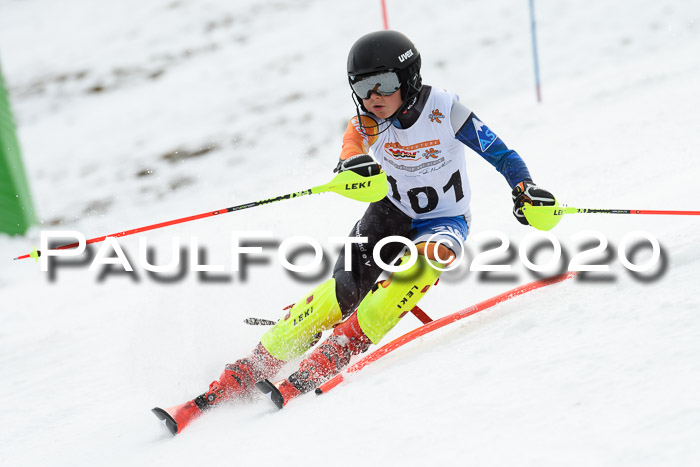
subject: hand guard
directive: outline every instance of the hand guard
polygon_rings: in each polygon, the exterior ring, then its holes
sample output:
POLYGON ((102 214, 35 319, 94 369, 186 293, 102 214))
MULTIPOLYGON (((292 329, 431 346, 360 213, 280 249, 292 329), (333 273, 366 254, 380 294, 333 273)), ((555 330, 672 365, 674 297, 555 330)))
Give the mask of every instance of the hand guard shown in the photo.
POLYGON ((520 223, 524 225, 529 225, 529 223, 524 215, 522 208, 526 203, 535 206, 551 206, 556 204, 555 197, 548 191, 538 187, 530 180, 524 180, 513 188, 512 193, 512 197, 514 205, 513 210, 513 214, 520 223))
POLYGON ((340 160, 334 171, 339 173, 347 170, 351 170, 359 175, 367 177, 379 174, 381 171, 381 167, 370 155, 364 154, 359 154, 344 160, 340 160))

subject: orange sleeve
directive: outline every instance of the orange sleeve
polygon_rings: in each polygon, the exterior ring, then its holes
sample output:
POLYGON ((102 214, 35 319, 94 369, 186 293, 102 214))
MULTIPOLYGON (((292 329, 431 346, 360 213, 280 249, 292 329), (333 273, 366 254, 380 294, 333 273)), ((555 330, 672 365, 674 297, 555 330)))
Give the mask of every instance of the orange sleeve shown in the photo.
POLYGON ((377 141, 377 122, 369 116, 360 116, 363 128, 358 125, 358 117, 353 117, 349 122, 344 135, 340 159, 345 160, 357 154, 368 154, 370 147, 377 141))

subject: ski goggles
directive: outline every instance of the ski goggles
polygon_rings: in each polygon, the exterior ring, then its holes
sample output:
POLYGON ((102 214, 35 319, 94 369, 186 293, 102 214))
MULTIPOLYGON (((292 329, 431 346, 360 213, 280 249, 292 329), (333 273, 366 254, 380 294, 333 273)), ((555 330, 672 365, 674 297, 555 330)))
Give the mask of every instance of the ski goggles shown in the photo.
POLYGON ((350 77, 350 84, 354 92, 362 99, 369 99, 371 92, 375 92, 383 96, 388 96, 399 90, 401 85, 398 75, 392 71, 366 76, 360 76, 350 77))

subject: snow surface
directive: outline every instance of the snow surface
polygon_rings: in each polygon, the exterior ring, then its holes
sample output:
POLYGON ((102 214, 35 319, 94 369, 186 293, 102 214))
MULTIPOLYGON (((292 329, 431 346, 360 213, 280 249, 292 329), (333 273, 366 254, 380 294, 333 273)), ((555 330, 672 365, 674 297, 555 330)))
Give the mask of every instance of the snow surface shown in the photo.
MULTIPOLYGON (((310 234, 332 252, 328 237, 346 235, 365 206, 333 195, 311 196, 121 239, 120 244, 134 260, 141 236, 166 259, 176 237, 186 244, 195 236, 207 252, 207 263, 225 266, 225 281, 203 284, 192 271, 173 284, 155 282, 135 260, 136 273, 107 275, 102 281, 86 267, 60 269, 54 282, 31 261, 10 260, 38 245, 40 229, 78 230, 91 237, 304 189, 329 180, 345 125, 354 112, 345 76, 346 51, 359 35, 381 28, 379 2, 130 0, 116 2, 4 0, 0 4, 0 59, 11 96, 33 194, 43 225, 24 237, 0 236, 0 401, 0 465, 365 465, 691 465, 699 465, 700 411, 700 234, 696 217, 570 215, 553 232, 571 257, 583 241, 572 238, 581 231, 596 230, 609 239, 611 271, 532 292, 419 339, 379 361, 323 397, 306 396, 277 413, 267 401, 217 409, 172 439, 149 412, 152 407, 174 405, 202 393, 223 368, 252 349, 264 330, 241 323, 248 315, 273 319, 320 280, 300 282, 274 266, 252 266, 246 282, 231 272, 231 231, 273 230, 278 239, 310 234), (651 233, 661 244, 666 265, 650 278, 632 276, 614 255, 624 236, 637 229, 651 233)), ((388 1, 390 25, 412 37, 423 57, 425 82, 452 90, 526 160, 536 181, 569 205, 587 208, 700 210, 696 148, 699 144, 700 2, 543 0, 536 2, 544 103, 535 103, 527 2, 514 0, 417 2, 388 1)), ((467 149, 473 196, 473 234, 495 229, 507 235, 515 250, 529 232, 511 218, 509 189, 498 173, 467 149)), ((515 260, 508 280, 479 280, 477 273, 452 272, 420 305, 438 318, 536 278, 515 260)), ((416 327, 419 321, 408 315, 385 341, 416 327)), ((644 249, 634 260, 642 263, 650 252, 644 249)))

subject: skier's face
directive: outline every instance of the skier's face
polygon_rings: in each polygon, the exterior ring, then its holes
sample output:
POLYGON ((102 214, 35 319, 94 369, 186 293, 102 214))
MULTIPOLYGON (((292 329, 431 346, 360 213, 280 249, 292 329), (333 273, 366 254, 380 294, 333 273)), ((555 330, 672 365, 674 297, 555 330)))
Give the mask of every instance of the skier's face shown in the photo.
POLYGON ((363 104, 366 109, 378 117, 383 119, 387 119, 397 111, 401 107, 402 103, 401 92, 397 91, 388 96, 382 96, 375 92, 371 92, 369 99, 362 99, 363 104))

